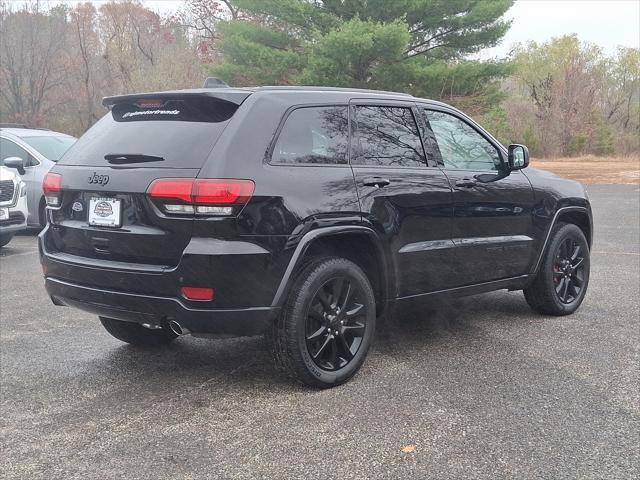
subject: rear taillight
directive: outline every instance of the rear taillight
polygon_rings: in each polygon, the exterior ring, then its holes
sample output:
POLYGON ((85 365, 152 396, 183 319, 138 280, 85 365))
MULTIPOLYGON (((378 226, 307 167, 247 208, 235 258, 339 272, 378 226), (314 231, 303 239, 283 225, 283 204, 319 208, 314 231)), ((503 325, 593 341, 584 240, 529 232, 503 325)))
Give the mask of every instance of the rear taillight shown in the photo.
POLYGON ((241 179, 158 179, 153 181, 147 190, 147 194, 164 213, 178 215, 221 216, 236 215, 252 196, 255 186, 254 181, 241 179))
POLYGON ((43 192, 45 197, 46 203, 49 206, 56 207, 60 206, 61 195, 62 189, 62 177, 60 174, 48 172, 45 176, 43 180, 43 192))

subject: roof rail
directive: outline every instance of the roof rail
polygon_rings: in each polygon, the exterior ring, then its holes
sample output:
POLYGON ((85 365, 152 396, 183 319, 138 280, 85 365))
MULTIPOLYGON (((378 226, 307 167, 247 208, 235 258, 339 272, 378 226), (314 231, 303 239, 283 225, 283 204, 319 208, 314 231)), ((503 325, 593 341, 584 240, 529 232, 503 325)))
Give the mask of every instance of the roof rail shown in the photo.
POLYGON ((375 94, 394 95, 413 98, 412 94, 401 92, 397 92, 381 90, 357 88, 341 87, 313 86, 288 86, 264 86, 254 87, 255 91, 264 90, 281 90, 288 91, 286 90, 294 91, 298 90, 303 91, 328 91, 345 92, 368 93, 375 94))

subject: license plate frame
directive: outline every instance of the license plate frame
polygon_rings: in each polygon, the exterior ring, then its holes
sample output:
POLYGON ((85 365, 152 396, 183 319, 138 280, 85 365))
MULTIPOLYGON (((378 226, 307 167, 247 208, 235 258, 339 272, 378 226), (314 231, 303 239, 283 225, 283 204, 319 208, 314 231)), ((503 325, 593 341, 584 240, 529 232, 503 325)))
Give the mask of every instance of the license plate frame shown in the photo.
POLYGON ((114 197, 92 197, 89 201, 89 208, 87 221, 90 226, 94 226, 112 228, 120 228, 122 225, 122 200, 114 197))

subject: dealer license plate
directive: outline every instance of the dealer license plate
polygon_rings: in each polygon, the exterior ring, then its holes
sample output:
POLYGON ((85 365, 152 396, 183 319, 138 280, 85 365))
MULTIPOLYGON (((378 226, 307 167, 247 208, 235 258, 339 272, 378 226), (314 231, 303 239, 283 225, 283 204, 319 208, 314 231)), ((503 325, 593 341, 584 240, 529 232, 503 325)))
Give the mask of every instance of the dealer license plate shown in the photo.
POLYGON ((113 198, 91 198, 89 203, 88 224, 95 226, 112 227, 117 228, 121 226, 121 200, 113 198))

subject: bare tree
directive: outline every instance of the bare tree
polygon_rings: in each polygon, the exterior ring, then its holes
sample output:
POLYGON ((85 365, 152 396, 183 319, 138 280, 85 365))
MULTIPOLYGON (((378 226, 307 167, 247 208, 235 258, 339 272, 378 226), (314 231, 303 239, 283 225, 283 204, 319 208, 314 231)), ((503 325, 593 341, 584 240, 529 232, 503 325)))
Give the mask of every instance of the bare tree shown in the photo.
POLYGON ((55 95, 55 91, 63 86, 69 73, 63 60, 63 52, 67 48, 65 31, 67 27, 66 10, 62 8, 44 12, 39 2, 29 4, 25 3, 18 11, 12 11, 4 4, 0 9, 0 93, 6 112, 4 116, 11 120, 36 124, 52 109, 56 107, 60 97, 55 95))

